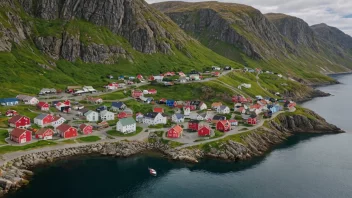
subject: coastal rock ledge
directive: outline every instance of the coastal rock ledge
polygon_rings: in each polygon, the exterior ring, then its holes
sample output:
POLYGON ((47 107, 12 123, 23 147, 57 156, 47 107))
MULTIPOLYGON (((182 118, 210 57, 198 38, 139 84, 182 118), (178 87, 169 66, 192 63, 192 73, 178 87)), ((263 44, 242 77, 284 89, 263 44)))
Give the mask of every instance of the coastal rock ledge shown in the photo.
POLYGON ((255 156, 263 155, 264 152, 268 151, 270 147, 283 141, 288 137, 296 133, 339 133, 344 132, 339 128, 326 122, 323 118, 311 111, 306 109, 299 109, 298 113, 282 113, 274 119, 266 123, 261 127, 257 129, 233 136, 229 136, 218 141, 200 144, 192 147, 180 148, 172 148, 171 144, 167 144, 163 143, 162 139, 153 133, 150 133, 149 138, 154 140, 149 142, 131 141, 126 141, 99 143, 54 150, 32 153, 21 156, 8 162, 0 167, 0 194, 4 194, 11 190, 15 190, 28 183, 28 179, 33 173, 27 170, 36 165, 46 163, 50 163, 58 159, 72 156, 93 154, 104 155, 119 157, 126 157, 147 151, 156 151, 164 154, 168 157, 174 160, 180 160, 195 163, 201 158, 208 157, 231 161, 245 160, 255 156))

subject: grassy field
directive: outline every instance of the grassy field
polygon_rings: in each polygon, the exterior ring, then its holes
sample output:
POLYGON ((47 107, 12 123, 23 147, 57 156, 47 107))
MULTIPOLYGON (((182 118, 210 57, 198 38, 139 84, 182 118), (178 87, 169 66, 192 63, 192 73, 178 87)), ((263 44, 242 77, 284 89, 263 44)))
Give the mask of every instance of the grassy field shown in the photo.
POLYGON ((75 139, 79 142, 95 142, 100 140, 102 139, 98 136, 86 136, 88 137, 83 137, 75 139))
POLYGON ((126 98, 130 95, 125 95, 123 91, 117 91, 115 92, 114 92, 106 94, 99 96, 104 100, 117 100, 125 98, 126 98))
POLYGON ((57 145, 57 143, 52 141, 48 141, 42 140, 44 141, 40 141, 26 145, 22 146, 4 146, 0 147, 0 154, 2 154, 10 152, 23 151, 31 149, 39 148, 44 147, 57 145))
POLYGON ((138 127, 137 125, 136 132, 124 134, 120 132, 116 131, 116 129, 114 129, 107 131, 107 135, 108 134, 112 136, 119 137, 131 137, 136 135, 142 132, 143 130, 143 128, 142 127, 138 127))
POLYGON ((37 111, 36 107, 35 106, 25 105, 16 105, 18 106, 13 106, 9 107, 5 106, 0 106, 0 112, 4 113, 8 110, 15 110, 21 115, 23 115, 28 117, 32 119, 34 119, 38 114, 39 113, 34 113, 29 110, 33 110, 37 111))

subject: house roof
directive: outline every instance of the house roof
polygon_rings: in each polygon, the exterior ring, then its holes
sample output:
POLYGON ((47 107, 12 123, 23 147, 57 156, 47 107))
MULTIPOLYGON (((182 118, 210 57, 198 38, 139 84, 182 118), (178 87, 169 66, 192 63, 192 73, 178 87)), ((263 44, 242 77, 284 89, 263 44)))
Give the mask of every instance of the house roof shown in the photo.
POLYGON ((120 108, 125 105, 123 102, 112 102, 112 107, 120 108))
POLYGON ((44 102, 39 102, 37 105, 41 107, 42 107, 46 105, 48 105, 48 103, 44 102))
POLYGON ((229 122, 228 120, 219 120, 219 123, 223 124, 224 126, 230 123, 229 122))
POLYGON ((171 129, 175 132, 179 134, 180 133, 182 133, 183 129, 181 126, 177 125, 172 128, 171 129))
POLYGON ((152 110, 155 112, 159 113, 163 113, 164 111, 164 109, 160 107, 156 107, 152 110))
POLYGON ((48 131, 51 130, 52 132, 52 129, 46 128, 42 128, 35 133, 38 135, 42 135, 48 131))
POLYGON ((55 129, 59 130, 60 132, 64 132, 71 128, 71 126, 67 124, 62 124, 55 129))
POLYGON ((97 112, 90 110, 83 115, 87 116, 94 113, 99 114, 97 112))
POLYGON ((212 107, 221 106, 223 104, 220 102, 214 102, 213 104, 212 102, 212 107))
POLYGON ((41 114, 39 115, 34 119, 44 120, 43 119, 49 115, 50 114, 41 114))
POLYGON ((215 115, 213 118, 213 120, 226 120, 226 117, 224 116, 219 115, 215 115))
POLYGON ((225 105, 221 105, 220 108, 220 110, 226 110, 224 109, 229 108, 225 105))
POLYGON ((231 123, 238 122, 238 121, 233 119, 228 121, 231 123))
POLYGON ((150 112, 144 115, 146 116, 143 117, 149 118, 153 118, 153 119, 160 113, 154 112, 150 112))
POLYGON ((17 115, 8 120, 9 123, 15 123, 21 119, 23 117, 25 117, 21 115, 17 115))
POLYGON ((181 119, 184 118, 184 115, 179 113, 175 113, 177 114, 173 114, 175 115, 177 119, 181 119))
POLYGON ((53 120, 53 122, 54 122, 60 119, 65 119, 62 117, 55 116, 53 120))
POLYGON ((82 124, 78 127, 82 130, 87 127, 92 125, 82 124))
POLYGON ((17 137, 18 138, 24 133, 27 131, 28 131, 28 130, 17 128, 13 129, 11 132, 11 136, 17 137))
POLYGON ((200 121, 198 120, 190 120, 189 123, 200 123, 200 121))
POLYGON ((16 102, 17 101, 18 103, 18 99, 16 98, 3 98, 5 99, 0 99, 0 102, 3 103, 12 102, 16 102))
POLYGON ((79 110, 78 111, 84 114, 90 110, 86 108, 84 108, 79 110))
POLYGON ((124 126, 131 125, 136 123, 136 121, 131 117, 127 118, 121 119, 119 121, 123 127, 124 126))
POLYGON ((191 100, 190 105, 196 105, 197 106, 201 104, 201 101, 192 101, 191 100))
POLYGON ((108 114, 114 114, 112 112, 105 110, 104 110, 99 113, 101 114, 99 115, 104 116, 108 114))
POLYGON ((32 96, 24 95, 17 95, 16 97, 17 99, 25 101, 25 100, 28 101, 36 97, 32 96))

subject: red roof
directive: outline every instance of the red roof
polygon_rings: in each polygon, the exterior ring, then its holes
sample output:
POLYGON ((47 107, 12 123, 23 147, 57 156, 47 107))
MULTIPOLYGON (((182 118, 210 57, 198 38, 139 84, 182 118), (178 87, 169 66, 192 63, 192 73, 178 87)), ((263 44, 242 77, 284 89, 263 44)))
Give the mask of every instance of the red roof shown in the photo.
POLYGON ((173 131, 179 134, 182 133, 183 129, 181 126, 177 125, 171 129, 173 130, 173 131))
POLYGON ((163 98, 158 101, 165 102, 168 100, 164 98, 163 98))
POLYGON ((229 120, 230 123, 239 122, 236 120, 229 120))
POLYGON ((58 120, 62 118, 63 117, 56 117, 56 115, 53 119, 53 122, 58 120))
POLYGON ((155 107, 153 111, 159 113, 163 113, 164 111, 164 109, 159 107, 155 107))
POLYGON ((40 108, 41 107, 48 105, 48 103, 44 102, 40 102, 37 104, 40 108))
POLYGON ((9 123, 15 123, 21 119, 23 117, 25 117, 21 115, 17 115, 8 120, 9 123))
POLYGON ((82 124, 78 127, 82 130, 89 125, 83 124, 82 124))
POLYGON ((61 125, 57 127, 57 131, 58 129, 60 132, 64 132, 70 129, 72 127, 70 125, 66 124, 61 124, 61 125))
POLYGON ((263 107, 259 104, 255 104, 251 106, 250 105, 250 109, 260 109, 263 107))
POLYGON ((36 132, 37 135, 42 135, 48 131, 49 130, 53 130, 48 128, 47 128, 43 128, 36 132))
POLYGON ((11 136, 19 138, 21 135, 27 131, 28 131, 28 130, 17 128, 13 129, 11 132, 11 136))

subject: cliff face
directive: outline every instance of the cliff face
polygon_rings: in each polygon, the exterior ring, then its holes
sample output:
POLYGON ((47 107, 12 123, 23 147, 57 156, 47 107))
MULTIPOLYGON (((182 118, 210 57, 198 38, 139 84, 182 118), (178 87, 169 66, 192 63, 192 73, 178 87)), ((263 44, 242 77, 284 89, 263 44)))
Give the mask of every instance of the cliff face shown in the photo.
POLYGON ((276 26, 280 33, 291 41, 297 46, 301 46, 310 48, 314 50, 315 51, 319 51, 319 45, 316 37, 317 37, 313 30, 310 27, 306 22, 301 19, 283 14, 269 13, 270 14, 265 14, 265 18, 266 17, 276 26))
POLYGON ((237 4, 229 4, 214 2, 195 3, 175 2, 166 2, 153 4, 154 7, 164 12, 176 23, 187 32, 191 32, 196 38, 204 37, 208 40, 218 40, 237 47, 247 55, 256 59, 261 59, 265 57, 275 57, 277 52, 285 55, 286 53, 294 51, 288 43, 284 41, 280 34, 272 23, 269 22, 268 19, 257 10, 248 6, 237 4), (256 41, 252 39, 253 37, 256 41))
MULTIPOLYGON (((325 42, 320 35, 305 22, 298 18, 281 14, 270 14, 264 15, 254 8, 245 5, 229 3, 211 2, 188 3, 184 2, 163 2, 154 4, 153 6, 166 14, 183 29, 214 51, 228 58, 248 64, 243 55, 244 54, 254 59, 261 59, 270 66, 266 69, 275 64, 275 68, 284 68, 282 72, 293 69, 298 69, 305 72, 310 71, 314 71, 317 73, 329 73, 341 71, 348 71, 352 66, 351 62, 352 56, 349 51, 344 50, 335 43, 325 42)), ((293 72, 292 75, 296 75, 300 72, 293 72)))
POLYGON ((337 45, 345 49, 350 50, 352 49, 352 37, 346 34, 340 30, 334 27, 329 26, 323 23, 321 24, 319 24, 311 26, 311 27, 318 36, 323 40, 332 44, 337 45))

